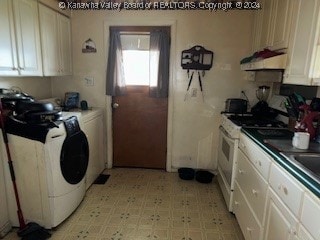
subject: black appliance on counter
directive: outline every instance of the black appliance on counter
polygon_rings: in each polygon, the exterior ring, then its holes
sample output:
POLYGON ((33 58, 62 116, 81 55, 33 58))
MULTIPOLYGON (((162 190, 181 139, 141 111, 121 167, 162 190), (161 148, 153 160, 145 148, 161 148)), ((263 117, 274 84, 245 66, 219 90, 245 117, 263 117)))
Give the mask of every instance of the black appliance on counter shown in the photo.
POLYGON ((225 113, 246 113, 247 111, 248 101, 243 99, 237 98, 228 98, 225 103, 225 113))

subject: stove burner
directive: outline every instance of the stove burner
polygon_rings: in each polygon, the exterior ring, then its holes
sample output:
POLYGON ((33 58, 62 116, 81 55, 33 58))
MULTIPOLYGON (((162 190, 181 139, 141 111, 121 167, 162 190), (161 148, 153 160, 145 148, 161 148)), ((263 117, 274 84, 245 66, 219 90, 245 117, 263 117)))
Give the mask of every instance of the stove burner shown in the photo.
POLYGON ((286 126, 287 125, 282 122, 274 119, 260 118, 259 118, 252 116, 229 116, 229 118, 232 122, 238 126, 245 127, 265 128, 285 128, 286 126))

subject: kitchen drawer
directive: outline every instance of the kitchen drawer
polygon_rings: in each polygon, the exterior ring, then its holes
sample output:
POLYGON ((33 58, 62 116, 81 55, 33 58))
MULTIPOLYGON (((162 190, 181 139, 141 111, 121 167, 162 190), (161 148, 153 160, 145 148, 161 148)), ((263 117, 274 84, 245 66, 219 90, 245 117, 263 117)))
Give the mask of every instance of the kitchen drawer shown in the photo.
POLYGON ((267 181, 263 179, 263 178, 254 167, 240 149, 238 149, 238 170, 236 174, 236 179, 248 202, 252 209, 256 215, 260 223, 262 223, 263 219, 266 202, 266 197, 267 193, 268 185, 267 181))
POLYGON ((273 189, 277 194, 293 213, 296 217, 297 215, 298 217, 301 206, 303 194, 303 190, 298 184, 295 179, 292 178, 289 174, 290 173, 285 172, 281 169, 275 164, 272 164, 271 168, 270 177, 270 184, 273 189))
POLYGON ((301 216, 301 220, 300 220, 302 224, 310 233, 316 240, 320 239, 320 226, 319 228, 320 220, 320 202, 319 198, 317 198, 308 194, 305 194, 303 203, 301 216))
POLYGON ((258 146, 250 139, 242 133, 241 135, 240 133, 240 138, 239 147, 252 163, 262 175, 266 180, 268 179, 272 158, 268 155, 258 146))
POLYGON ((234 212, 238 221, 239 225, 246 240, 260 240, 262 236, 262 227, 259 223, 249 206, 245 199, 244 195, 240 189, 238 184, 236 180, 235 182, 234 199, 234 212))

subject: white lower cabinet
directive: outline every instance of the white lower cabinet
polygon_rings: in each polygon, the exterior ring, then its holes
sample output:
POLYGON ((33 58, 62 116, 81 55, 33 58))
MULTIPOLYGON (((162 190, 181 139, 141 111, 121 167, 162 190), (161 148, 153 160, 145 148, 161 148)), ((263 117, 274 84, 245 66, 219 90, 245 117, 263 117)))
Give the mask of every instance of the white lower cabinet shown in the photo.
POLYGON ((272 163, 269 182, 272 189, 273 189, 283 202, 290 210, 297 218, 299 215, 304 192, 302 188, 303 187, 300 187, 297 181, 277 165, 272 163))
POLYGON ((307 230, 301 225, 299 227, 299 231, 298 236, 296 240, 315 240, 315 238, 313 238, 307 230))
POLYGON ((252 140, 243 134, 240 135, 239 148, 237 154, 237 170, 235 179, 234 200, 234 211, 245 239, 250 240, 320 240, 320 198, 315 195, 304 186, 288 172, 269 156, 252 140))
POLYGON ((236 174, 236 179, 248 202, 254 213, 257 217, 260 223, 264 222, 263 221, 264 213, 265 209, 266 197, 268 187, 268 183, 262 177, 246 157, 241 150, 238 150, 238 170, 236 174))
POLYGON ((267 204, 266 217, 264 227, 265 229, 264 240, 291 240, 297 238, 298 220, 284 204, 281 200, 271 188, 269 188, 267 204))
POLYGON ((259 222, 255 216, 255 215, 249 205, 242 191, 241 190, 237 181, 235 181, 234 200, 234 212, 236 216, 243 234, 246 240, 258 240, 262 239, 262 233, 263 233, 261 224, 259 222))
POLYGON ((309 192, 304 195, 304 197, 303 204, 301 214, 301 224, 305 227, 315 240, 320 240, 320 199, 314 196, 309 192))

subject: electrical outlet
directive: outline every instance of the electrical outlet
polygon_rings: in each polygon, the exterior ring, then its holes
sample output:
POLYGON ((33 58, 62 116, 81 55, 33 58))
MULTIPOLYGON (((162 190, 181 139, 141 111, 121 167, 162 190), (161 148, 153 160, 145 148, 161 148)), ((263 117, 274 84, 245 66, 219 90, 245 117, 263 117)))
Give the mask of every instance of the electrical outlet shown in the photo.
POLYGON ((94 86, 94 78, 90 76, 88 76, 84 78, 85 87, 86 86, 94 86))
POLYGON ((192 91, 191 97, 197 97, 197 88, 193 88, 192 91))

